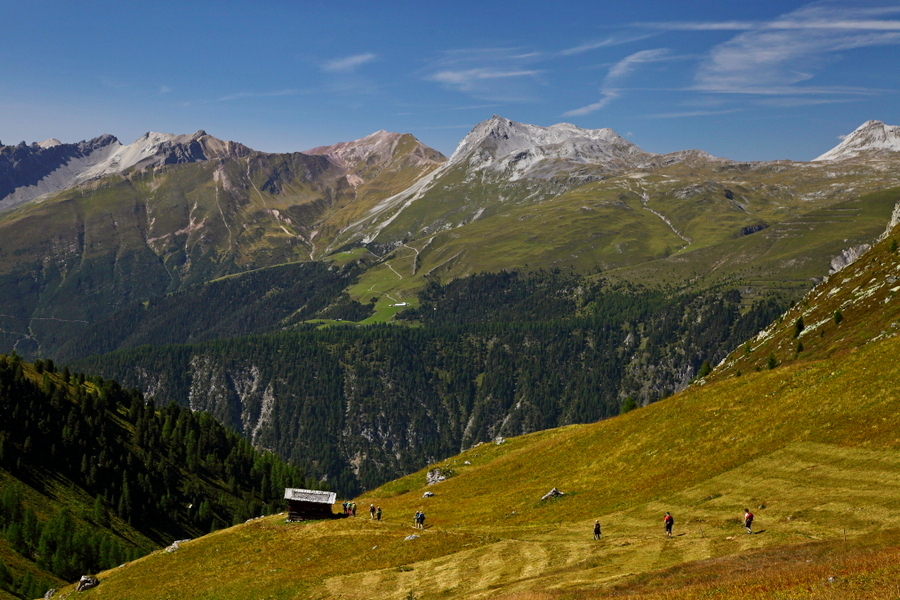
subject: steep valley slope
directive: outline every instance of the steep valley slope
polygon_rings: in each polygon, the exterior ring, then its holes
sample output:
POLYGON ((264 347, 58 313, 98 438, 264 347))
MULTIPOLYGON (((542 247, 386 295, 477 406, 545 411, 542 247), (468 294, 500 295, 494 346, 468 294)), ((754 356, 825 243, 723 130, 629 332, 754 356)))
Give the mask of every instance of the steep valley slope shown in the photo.
POLYGON ((284 523, 284 515, 264 518, 188 542, 175 554, 158 553, 100 574, 102 584, 89 594, 98 598, 136 597, 233 598, 252 596, 323 598, 431 598, 582 599, 606 597, 649 598, 895 598, 898 573, 895 513, 900 503, 900 472, 896 381, 900 381, 900 300, 895 280, 900 274, 900 226, 896 226, 866 254, 818 286, 782 318, 685 391, 664 400, 597 423, 568 426, 482 444, 355 498, 359 506, 381 505, 385 519, 375 522, 363 516, 297 524, 284 523), (661 520, 667 510, 676 517, 675 537, 666 539, 661 520), (411 529, 411 515, 418 509, 427 513, 425 530, 411 529), (745 506, 756 514, 752 536, 741 525, 745 506), (446 479, 428 486, 425 473, 438 469, 446 479), (603 525, 600 541, 590 539, 595 519, 603 525), (565 495, 541 500, 553 486, 565 495))

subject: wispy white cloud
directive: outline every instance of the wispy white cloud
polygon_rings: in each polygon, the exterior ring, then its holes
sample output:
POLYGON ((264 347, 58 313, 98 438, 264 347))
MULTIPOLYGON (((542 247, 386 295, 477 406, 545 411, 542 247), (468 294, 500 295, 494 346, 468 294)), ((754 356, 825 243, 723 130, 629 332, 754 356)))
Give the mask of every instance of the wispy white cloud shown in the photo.
POLYGON ((682 118, 704 116, 709 116, 734 113, 739 111, 741 109, 733 108, 735 109, 713 110, 699 110, 675 112, 661 113, 646 115, 647 118, 659 119, 678 118, 682 118))
POLYGON ((635 26, 666 31, 741 31, 753 29, 761 26, 761 22, 745 21, 725 21, 721 22, 656 22, 636 23, 635 26))
POLYGON ((544 71, 534 66, 546 58, 545 54, 516 47, 501 47, 499 48, 473 48, 453 50, 444 53, 430 68, 423 78, 428 81, 437 82, 448 88, 482 100, 512 102, 522 102, 534 100, 535 91, 541 84, 540 76, 544 71))
POLYGON ((371 53, 365 53, 334 59, 329 61, 322 65, 322 70, 326 72, 335 73, 347 73, 355 71, 359 67, 376 59, 378 55, 371 53))
POLYGON ((580 54, 594 50, 628 43, 645 39, 652 36, 654 34, 640 34, 629 36, 612 36, 604 39, 589 42, 557 52, 559 56, 571 56, 580 54))
POLYGON ((900 20, 881 20, 874 17, 900 13, 900 7, 864 7, 857 5, 842 5, 831 2, 815 2, 769 22, 745 25, 747 30, 728 41, 714 47, 700 66, 695 76, 695 89, 708 92, 786 95, 829 93, 826 88, 797 85, 812 80, 830 62, 838 59, 839 52, 868 47, 900 44, 900 20))
POLYGON ((597 102, 575 109, 564 112, 563 116, 567 117, 576 116, 582 116, 601 110, 614 100, 619 97, 620 94, 618 90, 607 89, 601 91, 601 99, 597 102))
POLYGON ((433 80, 438 82, 452 85, 463 91, 470 91, 476 88, 477 84, 485 80, 498 79, 504 79, 522 77, 532 77, 538 75, 540 71, 532 70, 495 71, 488 69, 470 69, 459 71, 444 71, 436 73, 432 76, 433 80))
POLYGON ((169 86, 165 85, 161 85, 157 95, 161 95, 170 93, 172 90, 169 86))
POLYGON ((621 95, 621 89, 616 87, 616 83, 637 69, 640 65, 669 59, 669 50, 664 48, 658 48, 639 51, 631 54, 614 64, 609 70, 601 86, 601 98, 597 102, 575 109, 564 112, 562 116, 582 116, 595 112, 604 108, 621 95))
POLYGON ((621 60, 611 67, 607 76, 607 81, 624 77, 636 69, 639 65, 653 62, 657 62, 667 57, 668 53, 668 49, 660 48, 640 51, 632 54, 621 60))
POLYGON ((852 102, 857 100, 862 92, 854 97, 835 98, 831 97, 827 98, 802 96, 781 96, 770 98, 761 99, 757 103, 761 105, 782 108, 789 108, 803 106, 811 106, 829 104, 852 102))

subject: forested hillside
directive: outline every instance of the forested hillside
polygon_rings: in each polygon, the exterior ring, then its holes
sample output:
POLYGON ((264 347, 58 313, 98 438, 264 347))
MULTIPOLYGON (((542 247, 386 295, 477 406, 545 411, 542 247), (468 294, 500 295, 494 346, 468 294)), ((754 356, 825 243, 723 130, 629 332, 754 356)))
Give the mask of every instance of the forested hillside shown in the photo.
POLYGON ((126 307, 100 319, 86 330, 84 324, 60 325, 55 336, 47 340, 50 354, 60 361, 148 344, 159 345, 195 342, 269 332, 292 327, 303 327, 306 320, 321 318, 355 321, 362 320, 372 312, 372 306, 353 301, 342 290, 354 281, 360 270, 357 262, 341 267, 318 262, 286 264, 223 278, 176 293, 157 297, 145 302, 134 302, 126 307))
POLYGON ((442 286, 434 282, 421 295, 421 308, 405 315, 426 327, 337 327, 180 346, 144 347, 79 361, 78 368, 102 373, 143 389, 162 403, 174 401, 208 413, 242 433, 258 447, 271 449, 349 494, 366 489, 483 441, 567 424, 596 421, 674 393, 779 314, 787 302, 768 296, 743 313, 737 290, 684 296, 653 289, 609 285, 569 273, 552 272, 483 274, 442 286))
POLYGON ((142 555, 156 547, 282 509, 283 488, 295 485, 317 485, 273 454, 256 452, 247 441, 204 413, 194 413, 173 403, 159 410, 136 390, 125 390, 115 381, 57 370, 52 362, 37 361, 31 366, 15 356, 0 356, 0 530, 6 543, 0 540, 0 588, 29 599, 41 595, 54 582, 69 581, 142 555))

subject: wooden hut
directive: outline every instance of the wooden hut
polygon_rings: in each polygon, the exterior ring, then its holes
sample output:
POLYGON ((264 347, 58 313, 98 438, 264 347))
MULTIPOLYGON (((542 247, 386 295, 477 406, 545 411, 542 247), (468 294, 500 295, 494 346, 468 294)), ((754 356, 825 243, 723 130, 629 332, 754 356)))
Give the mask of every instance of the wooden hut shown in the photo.
POLYGON ((285 495, 288 506, 288 521, 297 521, 311 519, 331 518, 333 514, 331 508, 336 500, 336 493, 332 492, 293 488, 286 488, 285 495))

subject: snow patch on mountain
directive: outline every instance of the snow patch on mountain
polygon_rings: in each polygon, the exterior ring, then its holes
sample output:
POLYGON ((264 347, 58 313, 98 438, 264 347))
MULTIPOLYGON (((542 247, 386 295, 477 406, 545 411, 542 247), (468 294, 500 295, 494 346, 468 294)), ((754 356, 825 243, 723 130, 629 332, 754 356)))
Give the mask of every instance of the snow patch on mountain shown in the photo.
POLYGON ((814 161, 824 161, 841 160, 855 157, 864 152, 873 150, 877 151, 900 152, 900 126, 892 126, 876 120, 870 120, 861 125, 834 148, 814 159, 814 161))

